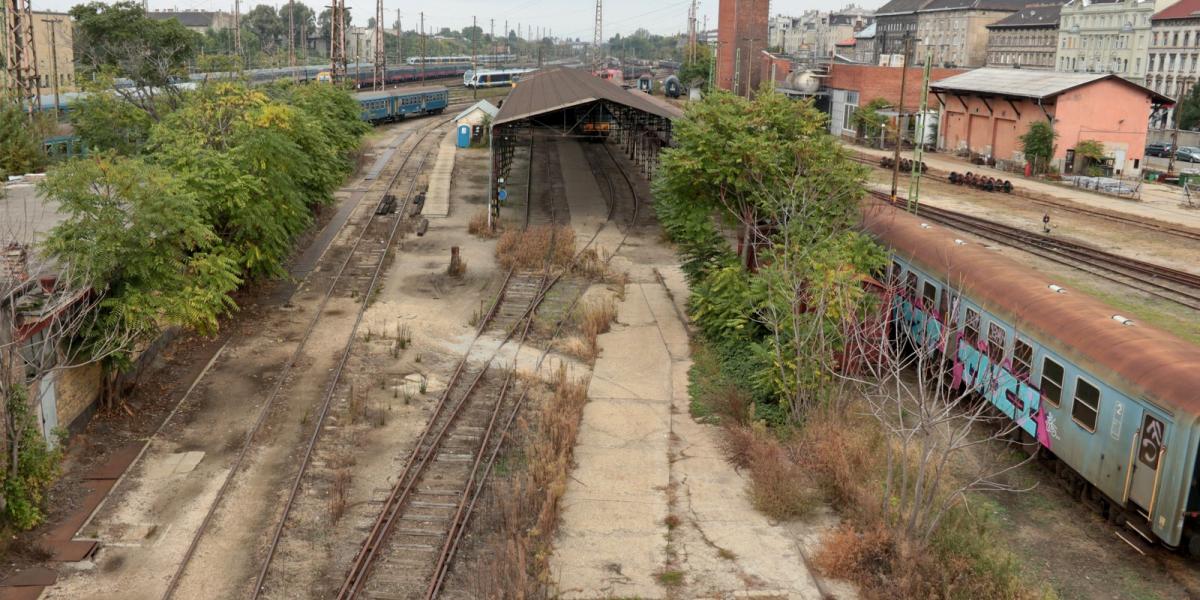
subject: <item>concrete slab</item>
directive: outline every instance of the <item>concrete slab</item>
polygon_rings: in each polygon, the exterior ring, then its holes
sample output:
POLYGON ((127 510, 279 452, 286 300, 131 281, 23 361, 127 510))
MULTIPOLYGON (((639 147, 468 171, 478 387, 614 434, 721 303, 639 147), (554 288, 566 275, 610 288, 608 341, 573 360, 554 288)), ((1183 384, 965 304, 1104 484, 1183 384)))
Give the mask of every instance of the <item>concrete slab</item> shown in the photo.
POLYGON ((439 145, 435 162, 429 176, 429 183, 424 207, 422 213, 426 218, 444 218, 449 216, 451 180, 454 167, 456 148, 455 139, 456 131, 452 130, 442 140, 439 145))
POLYGON ((626 286, 626 299, 618 304, 617 324, 628 326, 643 326, 655 324, 655 315, 648 302, 641 283, 631 283, 626 286))
POLYGON ((588 392, 589 398, 631 398, 662 401, 664 411, 668 408, 670 397, 670 355, 661 340, 658 328, 653 326, 618 329, 597 337, 601 356, 596 362, 588 392))
POLYGON ((690 355, 690 348, 689 335, 684 322, 680 320, 678 311, 663 285, 648 285, 639 285, 670 354, 673 359, 687 359, 690 355))
POLYGON ((590 401, 585 407, 579 434, 577 439, 593 447, 617 449, 638 446, 642 444, 661 441, 665 447, 670 426, 669 416, 662 411, 661 401, 637 399, 607 399, 590 401))

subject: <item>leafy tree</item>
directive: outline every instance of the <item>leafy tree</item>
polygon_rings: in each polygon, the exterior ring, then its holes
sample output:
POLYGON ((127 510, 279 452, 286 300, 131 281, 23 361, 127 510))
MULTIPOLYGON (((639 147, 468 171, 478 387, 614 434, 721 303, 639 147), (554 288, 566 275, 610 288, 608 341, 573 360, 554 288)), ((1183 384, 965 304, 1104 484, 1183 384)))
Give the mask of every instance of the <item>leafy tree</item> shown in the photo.
POLYGON ((858 138, 873 141, 879 138, 887 119, 880 111, 891 107, 890 103, 882 98, 874 98, 865 105, 858 108, 854 113, 851 119, 856 131, 858 138))
MULTIPOLYGON (((332 18, 330 9, 325 9, 319 15, 317 21, 320 34, 324 39, 329 39, 330 35, 330 26, 332 18)), ((352 22, 351 10, 347 8, 342 11, 343 21, 343 28, 348 32, 352 22)))
POLYGON ((180 92, 170 83, 187 74, 187 68, 201 46, 202 37, 186 28, 175 19, 160 21, 147 18, 140 3, 122 1, 110 5, 94 1, 72 7, 70 14, 75 23, 75 44, 77 57, 85 72, 100 73, 129 78, 135 84, 131 90, 119 89, 119 93, 156 117, 161 95, 174 107, 180 92))
POLYGON ((301 37, 302 28, 307 33, 317 31, 316 22, 316 14, 311 8, 300 2, 285 2, 278 10, 279 19, 284 35, 284 40, 286 44, 286 34, 289 22, 289 13, 295 12, 293 21, 294 27, 294 45, 298 53, 303 46, 304 41, 301 37))
POLYGON ((249 11, 242 22, 243 26, 255 35, 262 50, 269 53, 274 53, 278 47, 281 40, 286 41, 286 26, 272 5, 259 4, 249 11))
POLYGON ((1048 166, 1054 151, 1054 143, 1058 136, 1052 125, 1045 121, 1038 120, 1031 124, 1027 132, 1019 138, 1022 149, 1027 161, 1034 165, 1038 170, 1043 170, 1048 166))
POLYGON ((41 127, 31 127, 29 115, 14 103, 0 101, 0 174, 6 173, 19 174, 39 171, 46 163, 46 157, 39 134, 41 127))
POLYGON ((1076 156, 1084 161, 1084 172, 1091 176, 1099 176, 1104 173, 1100 165, 1106 157, 1105 149, 1102 143, 1096 140, 1088 140, 1080 140, 1076 145, 1075 152, 1076 156))
POLYGON ((467 26, 462 29, 462 38, 469 41, 472 40, 483 40, 484 36, 483 29, 478 26, 467 26))
MULTIPOLYGON (((125 158, 110 152, 102 152, 70 161, 50 170, 41 191, 58 201, 66 220, 51 231, 45 245, 48 252, 59 261, 76 266, 75 274, 87 280, 78 282, 103 291, 102 316, 84 335, 99 340, 116 331, 130 332, 132 340, 150 339, 166 326, 182 326, 206 332, 216 331, 218 316, 235 307, 230 295, 240 283, 236 261, 219 247, 219 241, 196 198, 170 170, 138 158, 125 158)), ((129 359, 132 347, 112 357, 117 365, 129 359)))
POLYGON ((1193 85, 1186 96, 1181 99, 1175 113, 1177 117, 1178 129, 1194 130, 1200 128, 1200 85, 1193 85))
POLYGON ((698 45, 695 59, 685 63, 680 70, 678 76, 681 82, 684 86, 691 87, 697 82, 703 82, 703 86, 707 86, 709 77, 712 73, 713 56, 710 49, 705 45, 698 45))
POLYGON ((654 185, 657 214, 682 255, 684 269, 692 285, 691 314, 707 340, 714 346, 730 379, 746 383, 758 402, 779 403, 796 417, 830 390, 831 360, 843 344, 837 333, 839 321, 866 303, 858 276, 883 263, 880 251, 856 231, 865 169, 849 162, 838 144, 824 130, 825 118, 808 102, 794 102, 765 88, 752 102, 720 91, 688 106, 686 118, 675 123, 675 146, 666 150, 654 185), (737 229, 742 267, 715 223, 713 215, 737 229), (744 267, 757 266, 757 274, 744 267))
MULTIPOLYGON (((102 78, 97 84, 87 84, 86 89, 96 92, 78 98, 71 103, 70 121, 87 148, 94 150, 112 150, 120 154, 130 156, 140 153, 148 139, 154 120, 151 113, 122 98, 105 92, 112 89, 112 78, 102 78)), ((154 115, 164 109, 156 108, 154 115)))

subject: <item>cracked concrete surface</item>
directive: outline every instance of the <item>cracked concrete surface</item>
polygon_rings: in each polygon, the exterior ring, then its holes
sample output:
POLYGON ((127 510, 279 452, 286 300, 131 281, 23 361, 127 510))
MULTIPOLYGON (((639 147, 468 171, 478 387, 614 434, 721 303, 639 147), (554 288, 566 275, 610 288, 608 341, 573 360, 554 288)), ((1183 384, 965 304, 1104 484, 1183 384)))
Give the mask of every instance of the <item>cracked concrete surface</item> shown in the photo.
POLYGON ((818 599, 822 597, 793 532, 756 512, 747 497, 745 479, 723 458, 718 445, 719 429, 695 422, 688 415, 687 375, 691 363, 687 328, 682 316, 687 290, 678 267, 671 266, 640 273, 628 287, 611 332, 599 336, 600 355, 596 362, 575 452, 576 466, 563 499, 563 515, 551 564, 561 598, 574 599, 623 597, 654 598, 749 598, 818 599))

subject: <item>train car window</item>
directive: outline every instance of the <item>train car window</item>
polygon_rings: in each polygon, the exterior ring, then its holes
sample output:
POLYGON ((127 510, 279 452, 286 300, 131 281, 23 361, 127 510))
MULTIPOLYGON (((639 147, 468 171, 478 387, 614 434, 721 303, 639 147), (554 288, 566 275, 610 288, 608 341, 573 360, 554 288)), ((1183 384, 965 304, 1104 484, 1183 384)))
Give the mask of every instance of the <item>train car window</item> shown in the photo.
POLYGON ((1072 419, 1086 430, 1092 433, 1095 429, 1100 401, 1100 390, 1081 378, 1077 378, 1072 409, 1072 419))
POLYGON ((931 283, 927 281, 923 283, 922 292, 923 307, 927 310, 932 309, 935 305, 935 301, 937 290, 937 288, 931 283))
POLYGON ((966 343, 973 347, 976 345, 979 339, 981 322, 980 314, 970 308, 966 308, 965 331, 964 336, 966 343))
POLYGON ((1056 407, 1060 404, 1063 380, 1063 367, 1049 358, 1044 358, 1042 365, 1041 390, 1042 396, 1052 405, 1056 407))
POLYGON ((987 355, 992 363, 1002 363, 1005 352, 1006 340, 1006 333, 1002 327, 995 323, 989 323, 987 355))
POLYGON ((888 281, 890 286, 894 288, 898 288, 902 276, 903 268, 898 262, 893 261, 888 281))
POLYGON ((1033 350, 1032 346, 1018 337, 1014 340, 1013 368, 1014 374, 1020 377, 1028 377, 1031 373, 1033 350))
POLYGON ((915 273, 909 272, 906 278, 906 285, 905 287, 906 297, 910 299, 915 299, 916 295, 918 278, 915 273))

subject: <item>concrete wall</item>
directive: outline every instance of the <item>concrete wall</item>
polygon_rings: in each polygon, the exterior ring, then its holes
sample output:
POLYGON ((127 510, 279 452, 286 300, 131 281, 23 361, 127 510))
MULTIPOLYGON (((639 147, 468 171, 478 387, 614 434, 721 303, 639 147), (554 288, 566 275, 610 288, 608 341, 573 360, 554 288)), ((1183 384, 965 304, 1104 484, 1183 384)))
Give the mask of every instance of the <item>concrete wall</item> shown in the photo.
MULTIPOLYGON (((1057 97, 1054 104, 1045 105, 1046 112, 1054 119, 1054 127, 1058 135, 1053 158, 1054 167, 1061 169, 1069 149, 1073 149, 1080 140, 1094 139, 1103 143, 1110 156, 1124 159, 1113 166, 1120 174, 1133 175, 1140 173, 1146 139, 1145 124, 1150 114, 1150 99, 1145 93, 1118 81, 1104 80, 1070 91, 1057 97)), ((1032 123, 1047 118, 1040 107, 1031 100, 1013 101, 1012 105, 1003 100, 994 98, 985 101, 979 97, 946 95, 938 146, 947 151, 954 152, 966 150, 1005 161, 1023 161, 1018 138, 1026 132, 1032 123)))

